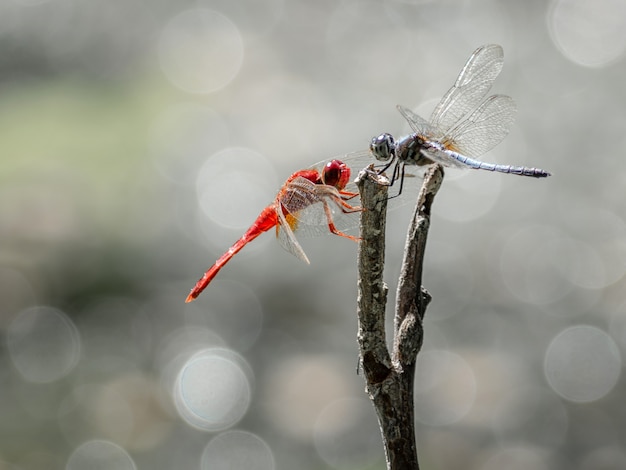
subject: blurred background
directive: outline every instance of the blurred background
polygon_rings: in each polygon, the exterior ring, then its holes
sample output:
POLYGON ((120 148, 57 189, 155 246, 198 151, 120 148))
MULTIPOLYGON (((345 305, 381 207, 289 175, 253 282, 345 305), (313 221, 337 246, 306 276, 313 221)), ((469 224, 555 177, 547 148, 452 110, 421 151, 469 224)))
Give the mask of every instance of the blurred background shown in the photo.
MULTIPOLYGON (((399 136, 409 130, 394 105, 410 106, 426 118, 476 47, 496 42, 505 48, 505 65, 493 91, 514 96, 519 110, 513 132, 484 160, 540 167, 554 173, 547 181, 485 172, 449 170, 435 203, 423 282, 434 297, 426 317, 425 345, 419 357, 416 391, 418 445, 422 468, 488 470, 507 468, 626 469, 626 383, 623 361, 626 351, 625 92, 626 1, 620 0, 530 2, 391 0, 382 1, 230 0, 184 1, 0 0, 0 469, 187 469, 242 468, 259 470, 384 468, 384 459, 376 418, 356 371, 356 244, 336 236, 300 240, 312 263, 309 267, 280 248, 271 231, 241 251, 194 304, 183 301, 196 280, 246 229, 292 172, 331 157, 366 148, 371 137, 385 131, 399 136)), ((392 310, 410 205, 389 214, 386 270, 392 310)))

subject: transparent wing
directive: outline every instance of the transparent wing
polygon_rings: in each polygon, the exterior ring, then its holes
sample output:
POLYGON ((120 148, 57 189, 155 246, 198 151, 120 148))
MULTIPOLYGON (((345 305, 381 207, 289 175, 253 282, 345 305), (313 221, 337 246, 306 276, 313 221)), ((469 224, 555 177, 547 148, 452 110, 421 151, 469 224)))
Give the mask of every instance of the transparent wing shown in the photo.
MULTIPOLYGON (((315 184, 304 178, 295 178, 285 189, 279 197, 279 202, 287 214, 282 217, 291 230, 294 239, 296 234, 299 239, 320 236, 329 234, 326 216, 321 203, 321 197, 328 197, 328 193, 321 194, 315 184)), ((347 164, 351 171, 351 181, 341 193, 331 186, 332 190, 351 206, 360 206, 360 199, 357 186, 353 181, 361 170, 374 163, 374 170, 380 170, 384 165, 377 161, 369 150, 360 150, 318 162, 310 167, 320 171, 329 160, 340 160, 347 164), (355 194, 353 198, 344 193, 355 194)), ((414 204, 417 198, 426 169, 415 165, 405 165, 405 178, 401 195, 397 196, 398 184, 394 185, 389 192, 388 210, 394 210, 408 203, 414 204)), ((360 212, 345 213, 333 198, 329 203, 335 225, 340 231, 349 231, 359 226, 360 220, 360 212)), ((294 242, 288 240, 280 242, 289 251, 295 254, 288 246, 294 242)), ((447 166, 455 165, 447 160, 447 166)), ((392 166, 387 172, 389 173, 394 170, 392 166)), ((278 237, 288 237, 281 233, 278 237)))
MULTIPOLYGON (((402 193, 398 194, 400 186, 397 182, 389 189, 388 210, 395 210, 407 204, 414 204, 417 199, 425 173, 427 169, 421 166, 413 165, 404 165, 404 182, 402 186, 402 193)), ((337 158, 345 162, 351 169, 352 177, 355 178, 361 170, 374 163, 374 171, 380 171, 387 163, 381 163, 374 158, 369 150, 356 152, 337 158)), ((360 219, 360 213, 339 216, 337 222, 338 228, 345 230, 358 226, 360 219)), ((424 119, 406 108, 400 106, 396 107, 413 127, 412 121, 417 125, 423 125, 422 130, 427 131, 430 127, 424 119)), ((359 193, 356 184, 350 183, 344 190, 354 193, 359 193)), ((395 163, 385 171, 390 180, 393 176, 395 163)), ((360 200, 358 196, 348 201, 351 205, 360 205, 360 200)), ((399 166, 398 171, 403 169, 399 166)))
POLYGON ((293 220, 288 221, 280 204, 278 204, 276 209, 279 217, 279 225, 276 226, 276 235, 282 247, 287 251, 308 264, 310 264, 309 260, 301 246, 297 240, 291 226, 297 226, 297 221, 293 220))
POLYGON ((443 145, 468 157, 476 158, 490 150, 504 139, 509 132, 515 118, 516 106, 512 98, 504 95, 493 95, 486 100, 465 120, 461 122, 447 133, 440 141, 443 145))
POLYGON ((316 188, 317 185, 308 179, 301 177, 297 177, 288 183, 282 190, 278 198, 280 203, 287 213, 292 214, 296 219, 301 220, 302 215, 300 213, 310 208, 321 200, 316 188))
POLYGON ((421 135, 425 136, 429 136, 433 134, 434 130, 429 122, 409 109, 404 107, 400 105, 396 105, 398 110, 409 124, 413 131, 421 135))
POLYGON ((436 163, 439 163, 444 166, 463 169, 467 169, 469 167, 467 165, 451 156, 444 150, 439 149, 430 147, 432 148, 426 148, 421 150, 421 153, 426 157, 436 163))
POLYGON ((323 201, 329 207, 332 219, 336 227, 340 230, 346 230, 359 226, 359 210, 350 210, 350 207, 358 208, 360 202, 357 189, 348 196, 347 190, 340 192, 334 187, 326 185, 313 183, 305 178, 295 178, 285 188, 284 193, 278 198, 286 214, 285 218, 293 232, 297 233, 298 237, 315 237, 330 233, 328 227, 328 218, 324 208, 323 201))
MULTIPOLYGON (((358 194, 358 190, 353 181, 361 170, 373 163, 378 163, 368 148, 363 150, 355 151, 318 162, 310 167, 311 169, 315 169, 321 174, 324 166, 331 160, 338 160, 346 163, 350 170, 350 181, 343 190, 347 192, 358 194)), ((354 204, 359 205, 359 198, 357 195, 355 199, 350 201, 355 203, 354 204)))
MULTIPOLYGON (((402 192, 398 197, 397 192, 399 185, 395 183, 389 191, 388 210, 394 210, 408 203, 413 204, 417 199, 426 168, 414 165, 404 165, 405 177, 402 192)), ((378 162, 368 149, 352 152, 341 156, 337 156, 333 159, 342 160, 351 170, 351 181, 343 191, 358 195, 346 201, 353 206, 360 206, 357 186, 353 181, 361 170, 373 164, 375 172, 380 170, 387 164, 378 162)), ((342 231, 347 231, 359 225, 360 219, 360 213, 346 214, 337 214, 336 204, 332 206, 336 225, 342 231)), ((408 112, 407 116, 417 116, 414 120, 417 124, 424 123, 424 131, 430 127, 422 118, 406 108, 398 106, 398 110, 405 116, 404 111, 408 112)), ((328 160, 315 164, 312 168, 321 169, 328 160)), ((395 166, 391 166, 386 172, 390 179, 395 166)), ((317 230, 328 232, 327 228, 320 225, 317 230)), ((313 234, 316 230, 307 230, 307 232, 313 234)), ((297 237, 301 237, 300 230, 297 237)))
POLYGON ((430 125, 439 133, 432 136, 436 138, 446 133, 470 112, 476 108, 488 92, 502 68, 504 56, 502 48, 498 45, 487 45, 479 48, 471 55, 459 75, 455 83, 444 96, 434 110, 430 118, 430 125))

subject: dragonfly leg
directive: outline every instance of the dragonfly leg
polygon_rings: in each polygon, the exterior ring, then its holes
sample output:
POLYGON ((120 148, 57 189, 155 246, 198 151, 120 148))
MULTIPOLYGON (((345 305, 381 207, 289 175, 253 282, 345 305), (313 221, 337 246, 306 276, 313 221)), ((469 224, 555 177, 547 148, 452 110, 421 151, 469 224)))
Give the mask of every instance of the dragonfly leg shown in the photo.
POLYGON ((395 181, 400 180, 400 185, 398 193, 393 196, 388 197, 388 199, 392 199, 397 197, 401 195, 403 187, 405 176, 405 164, 400 165, 399 162, 394 169, 394 173, 390 185, 392 185, 395 181), (401 168, 398 167, 401 166, 401 168))
POLYGON ((339 191, 342 200, 346 201, 350 200, 359 195, 359 193, 355 192, 343 191, 339 191))
MULTIPOLYGON (((360 242, 360 238, 345 233, 337 229, 334 223, 332 215, 332 211, 327 201, 323 200, 322 202, 324 207, 324 211, 328 222, 328 227, 331 233, 350 239, 356 242, 360 242)), ((346 204, 349 208, 353 206, 350 206, 346 204)), ((359 212, 362 209, 358 208, 359 212)))
POLYGON ((336 204, 341 208, 342 212, 346 213, 350 213, 359 212, 363 209, 359 206, 353 206, 346 202, 344 199, 340 198, 333 198, 336 204))
POLYGON ((325 212, 327 209, 327 202, 323 199, 330 199, 341 209, 343 213, 350 213, 362 211, 361 206, 353 206, 346 201, 357 196, 359 193, 346 192, 338 191, 335 187, 323 185, 318 185, 317 190, 319 195, 324 197, 319 198, 324 202, 325 212), (343 197, 347 195, 351 195, 347 200, 343 197))
MULTIPOLYGON (((386 171, 395 161, 395 158, 393 158, 389 161, 390 162, 381 167, 383 168, 376 169, 376 170, 379 175, 386 171)), ((394 169, 394 174, 395 172, 395 167, 394 169)), ((373 167, 376 168, 376 165, 373 167)))

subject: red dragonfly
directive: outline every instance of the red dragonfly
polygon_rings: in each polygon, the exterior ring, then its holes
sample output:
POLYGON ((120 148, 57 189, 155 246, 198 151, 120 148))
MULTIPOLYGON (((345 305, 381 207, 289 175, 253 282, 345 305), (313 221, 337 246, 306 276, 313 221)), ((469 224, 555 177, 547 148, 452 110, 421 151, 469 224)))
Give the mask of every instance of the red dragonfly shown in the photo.
POLYGON ((186 302, 194 301, 209 284, 227 262, 246 245, 263 233, 275 227, 277 238, 286 250, 307 263, 309 261, 293 232, 325 225, 329 232, 358 242, 358 238, 340 231, 336 225, 336 219, 348 214, 354 214, 361 211, 360 207, 351 205, 348 201, 358 196, 357 192, 350 191, 346 188, 350 182, 351 169, 342 161, 334 159, 328 162, 319 169, 315 167, 310 169, 297 171, 289 177, 279 191, 274 201, 264 209, 244 235, 231 246, 205 273, 198 281, 187 297, 186 302))

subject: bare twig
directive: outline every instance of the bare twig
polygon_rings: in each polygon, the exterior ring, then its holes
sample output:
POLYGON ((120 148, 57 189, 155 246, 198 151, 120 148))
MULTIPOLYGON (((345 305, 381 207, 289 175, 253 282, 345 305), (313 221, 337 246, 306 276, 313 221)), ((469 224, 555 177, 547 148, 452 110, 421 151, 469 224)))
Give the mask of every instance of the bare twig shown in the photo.
POLYGON ((385 330, 385 308, 387 296, 387 288, 383 281, 385 229, 387 193, 386 178, 364 170, 359 174, 357 181, 364 210, 361 217, 361 241, 359 250, 358 311, 359 324, 358 339, 360 350, 360 359, 366 382, 366 390, 374 404, 378 417, 389 470, 419 469, 415 438, 413 388, 415 373, 415 361, 423 340, 422 320, 431 297, 421 285, 424 254, 430 219, 431 205, 443 179, 443 169, 434 164, 428 171, 420 192, 413 219, 409 229, 397 296, 392 354, 387 350, 385 330))
POLYGON ((364 170, 358 176, 356 181, 360 191, 363 210, 361 214, 361 241, 359 246, 358 259, 359 278, 358 283, 358 312, 359 324, 358 339, 360 347, 360 362, 364 372, 370 394, 375 394, 373 387, 386 379, 391 369, 391 359, 386 345, 385 332, 385 311, 388 289, 383 280, 384 260, 384 241, 386 217, 388 181, 384 176, 364 170))

